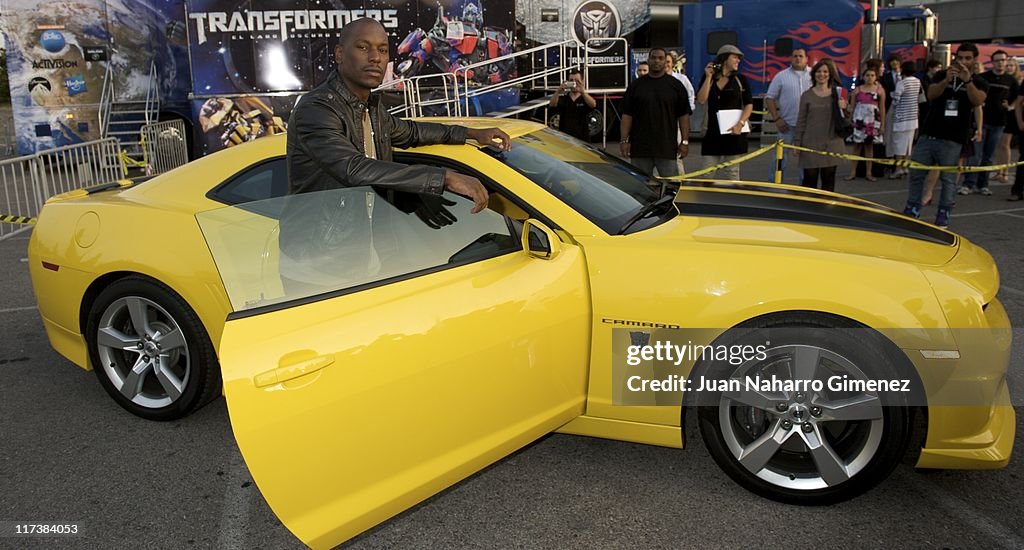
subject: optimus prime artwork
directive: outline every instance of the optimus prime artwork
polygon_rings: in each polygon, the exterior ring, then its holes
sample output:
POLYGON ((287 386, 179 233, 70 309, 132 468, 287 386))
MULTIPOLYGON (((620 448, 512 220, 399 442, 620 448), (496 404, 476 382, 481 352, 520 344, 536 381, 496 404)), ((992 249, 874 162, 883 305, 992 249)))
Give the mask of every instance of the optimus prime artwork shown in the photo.
MULTIPOLYGON (((410 77, 437 72, 456 73, 462 68, 483 61, 507 55, 512 52, 511 32, 506 28, 485 25, 482 0, 465 0, 460 4, 456 3, 451 6, 452 11, 446 13, 444 6, 438 2, 436 16, 433 26, 427 30, 416 28, 406 36, 398 46, 398 55, 401 60, 396 70, 396 76, 410 77)), ((480 84, 494 84, 515 76, 515 64, 511 61, 493 64, 476 71, 470 70, 466 76, 473 82, 480 84)))

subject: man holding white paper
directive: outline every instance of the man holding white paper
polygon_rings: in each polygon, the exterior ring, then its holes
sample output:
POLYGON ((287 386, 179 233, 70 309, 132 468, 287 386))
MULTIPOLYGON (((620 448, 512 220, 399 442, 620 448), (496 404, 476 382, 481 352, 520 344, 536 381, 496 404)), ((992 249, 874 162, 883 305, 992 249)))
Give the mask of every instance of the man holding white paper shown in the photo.
MULTIPOLYGON (((701 152, 709 166, 728 162, 748 152, 749 120, 754 106, 749 81, 738 71, 743 54, 736 46, 726 45, 719 49, 715 62, 708 64, 696 98, 698 103, 707 105, 708 118, 707 131, 702 142, 701 152)), ((732 180, 740 180, 739 165, 732 165, 715 171, 711 176, 732 180)))

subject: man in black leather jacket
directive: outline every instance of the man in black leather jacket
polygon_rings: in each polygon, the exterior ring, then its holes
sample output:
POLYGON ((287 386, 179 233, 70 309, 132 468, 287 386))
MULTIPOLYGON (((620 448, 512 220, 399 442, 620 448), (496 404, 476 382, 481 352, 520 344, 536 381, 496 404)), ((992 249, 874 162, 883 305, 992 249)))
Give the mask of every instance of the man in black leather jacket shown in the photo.
MULTIPOLYGON (((378 20, 366 18, 354 21, 345 26, 333 53, 339 69, 325 82, 302 97, 293 109, 287 130, 287 161, 291 195, 347 187, 373 186, 377 193, 406 212, 414 211, 428 226, 436 228, 454 222, 454 217, 445 209, 440 195, 446 190, 465 196, 474 202, 473 214, 487 207, 488 193, 477 178, 436 167, 400 164, 393 161, 392 148, 434 144, 461 144, 471 138, 482 144, 499 141, 504 150, 510 149, 509 135, 497 128, 473 129, 460 126, 408 121, 391 116, 380 100, 380 94, 370 92, 382 83, 389 58, 388 34, 378 20)), ((341 260, 344 255, 352 260, 353 253, 345 246, 359 240, 367 224, 365 208, 324 200, 293 200, 282 211, 280 239, 281 251, 291 260, 322 263, 324 259, 341 260)))
POLYGON ((338 70, 324 83, 302 97, 292 112, 288 129, 287 154, 291 193, 299 193, 327 189, 340 186, 372 186, 416 193, 439 195, 446 189, 469 198, 475 202, 477 212, 487 206, 487 192, 476 178, 436 167, 403 165, 392 161, 392 148, 434 144, 462 144, 469 138, 485 144, 498 139, 506 151, 510 145, 508 134, 498 129, 470 129, 459 126, 407 121, 391 116, 380 102, 380 96, 370 92, 382 83, 389 58, 388 37, 383 26, 375 19, 363 18, 346 25, 334 52, 338 70), (372 139, 366 141, 363 129, 368 115, 372 139), (372 140, 373 151, 365 151, 372 140))

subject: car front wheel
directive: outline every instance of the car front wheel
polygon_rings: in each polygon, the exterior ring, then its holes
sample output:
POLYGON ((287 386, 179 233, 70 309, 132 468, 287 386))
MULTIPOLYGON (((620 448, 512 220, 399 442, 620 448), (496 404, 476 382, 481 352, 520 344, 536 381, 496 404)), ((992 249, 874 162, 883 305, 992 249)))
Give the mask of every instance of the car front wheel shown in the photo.
POLYGON ((135 415, 152 420, 171 420, 186 416, 219 395, 221 383, 215 352, 208 336, 197 315, 182 298, 160 283, 140 277, 127 277, 113 283, 102 291, 92 305, 88 316, 86 334, 91 362, 102 386, 118 404, 135 415))
POLYGON ((836 389, 841 382, 900 378, 890 359, 881 349, 880 337, 867 330, 790 323, 777 330, 747 332, 730 340, 729 345, 755 345, 771 339, 762 356, 739 365, 715 364, 706 369, 702 375, 731 382, 732 388, 721 381, 722 390, 701 396, 698 414, 700 430, 709 452, 721 468, 740 485, 762 496, 787 503, 811 505, 828 504, 849 499, 873 487, 890 474, 906 450, 910 427, 906 396, 888 392, 836 389), (810 382, 789 391, 758 386, 766 380, 810 382))

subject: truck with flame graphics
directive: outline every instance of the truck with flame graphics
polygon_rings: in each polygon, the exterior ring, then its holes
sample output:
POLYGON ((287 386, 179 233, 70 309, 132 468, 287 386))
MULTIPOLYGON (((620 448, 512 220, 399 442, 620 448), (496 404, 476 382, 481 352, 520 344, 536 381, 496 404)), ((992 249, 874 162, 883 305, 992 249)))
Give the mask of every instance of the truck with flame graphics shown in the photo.
MULTIPOLYGON (((735 45, 745 53, 740 71, 749 79, 754 96, 763 95, 775 74, 788 67, 791 53, 796 46, 806 50, 811 63, 827 57, 836 62, 845 87, 851 87, 862 69, 864 61, 872 54, 870 46, 873 41, 866 3, 854 0, 717 0, 713 2, 700 2, 679 6, 679 25, 681 42, 690 61, 687 65, 688 76, 696 83, 701 80, 704 65, 712 60, 719 47, 725 44, 735 45)), ((934 51, 937 32, 937 17, 928 8, 919 7, 879 8, 878 18, 881 34, 881 49, 873 53, 883 59, 894 53, 919 64, 921 68, 934 51)))

